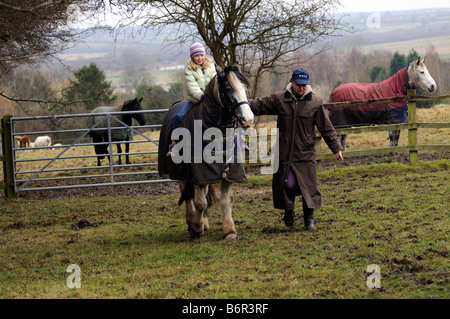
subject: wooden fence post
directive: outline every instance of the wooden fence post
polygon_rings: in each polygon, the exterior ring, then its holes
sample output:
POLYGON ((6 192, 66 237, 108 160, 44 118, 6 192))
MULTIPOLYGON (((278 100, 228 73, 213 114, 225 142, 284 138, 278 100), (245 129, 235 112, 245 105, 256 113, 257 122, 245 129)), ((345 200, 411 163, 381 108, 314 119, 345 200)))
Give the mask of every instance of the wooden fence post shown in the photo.
MULTIPOLYGON (((409 154, 409 159, 410 165, 418 165, 418 151, 416 146, 417 144, 417 128, 410 127, 408 130, 408 135, 409 149, 410 147, 409 154)), ((408 122, 410 125, 416 123, 416 102, 415 100, 413 101, 408 101, 408 122)), ((407 96, 416 95, 416 91, 414 90, 408 90, 407 92, 407 96)))
POLYGON ((13 160, 12 151, 13 145, 11 145, 12 130, 11 125, 11 121, 12 115, 5 115, 1 120, 2 132, 3 130, 2 136, 4 159, 3 165, 5 188, 5 199, 14 199, 18 198, 17 194, 14 190, 14 182, 13 160))

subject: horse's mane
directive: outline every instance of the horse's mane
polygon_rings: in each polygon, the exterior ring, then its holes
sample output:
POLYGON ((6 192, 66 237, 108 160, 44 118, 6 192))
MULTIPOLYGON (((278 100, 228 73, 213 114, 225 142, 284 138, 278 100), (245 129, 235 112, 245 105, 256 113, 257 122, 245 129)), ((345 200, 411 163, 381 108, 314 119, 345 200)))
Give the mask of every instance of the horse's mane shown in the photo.
POLYGON ((250 83, 246 77, 241 72, 238 66, 229 66, 224 69, 225 73, 226 71, 228 81, 233 88, 233 89, 238 90, 242 85, 243 82, 248 90, 250 87, 250 83))
POLYGON ((115 112, 116 110, 121 111, 126 111, 125 107, 130 103, 131 103, 132 100, 127 100, 121 105, 119 105, 114 108, 115 112))
MULTIPOLYGON (((227 75, 228 82, 235 91, 241 90, 244 83, 245 89, 250 89, 251 85, 247 78, 241 72, 238 66, 229 66, 224 69, 224 71, 227 75)), ((209 92, 212 90, 214 94, 219 101, 219 94, 218 77, 217 74, 207 86, 205 92, 209 92)))

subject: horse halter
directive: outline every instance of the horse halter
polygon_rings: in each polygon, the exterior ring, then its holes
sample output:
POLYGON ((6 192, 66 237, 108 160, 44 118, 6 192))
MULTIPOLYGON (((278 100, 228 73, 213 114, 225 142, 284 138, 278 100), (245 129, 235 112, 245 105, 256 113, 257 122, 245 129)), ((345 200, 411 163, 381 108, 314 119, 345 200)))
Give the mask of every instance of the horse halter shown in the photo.
POLYGON ((235 108, 236 110, 236 108, 241 106, 242 105, 246 104, 250 106, 250 103, 247 101, 239 101, 241 102, 237 102, 230 106, 230 111, 232 114, 235 108))
POLYGON ((234 99, 235 101, 222 91, 220 84, 218 89, 221 107, 220 117, 218 125, 219 124, 221 124, 223 118, 222 111, 223 110, 227 112, 229 116, 227 121, 225 124, 226 127, 232 127, 236 121, 236 117, 234 114, 234 110, 239 107, 245 104, 249 105, 250 107, 250 103, 247 100, 243 101, 238 101, 234 99))

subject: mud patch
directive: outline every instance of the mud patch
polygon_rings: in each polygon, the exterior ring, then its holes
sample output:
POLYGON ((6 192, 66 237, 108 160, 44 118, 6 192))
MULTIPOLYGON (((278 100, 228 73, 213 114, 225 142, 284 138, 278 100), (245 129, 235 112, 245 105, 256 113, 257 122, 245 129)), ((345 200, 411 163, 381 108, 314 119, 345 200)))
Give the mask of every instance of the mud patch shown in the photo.
POLYGON ((85 228, 91 228, 98 227, 99 224, 96 222, 92 222, 87 219, 83 219, 76 223, 71 226, 73 230, 79 230, 85 228))
POLYGON ((262 229, 262 233, 267 234, 280 234, 287 233, 298 232, 301 230, 292 227, 292 228, 285 227, 281 228, 277 227, 265 227, 262 229))

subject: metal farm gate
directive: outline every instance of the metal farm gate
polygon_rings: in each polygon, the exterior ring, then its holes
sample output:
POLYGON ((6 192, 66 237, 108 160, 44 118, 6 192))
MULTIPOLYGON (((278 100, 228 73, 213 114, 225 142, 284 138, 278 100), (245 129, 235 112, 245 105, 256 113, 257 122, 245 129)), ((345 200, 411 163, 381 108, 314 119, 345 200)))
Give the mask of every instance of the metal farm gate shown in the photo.
MULTIPOLYGON (((89 187, 167 182, 172 180, 159 178, 157 168, 157 158, 159 139, 159 130, 161 124, 137 126, 128 126, 116 117, 124 112, 103 113, 23 117, 5 116, 2 121, 3 141, 3 155, 6 165, 4 186, 7 198, 15 198, 19 192, 89 187), (49 136, 52 140, 52 146, 47 146, 19 148, 17 139, 27 134, 32 142, 39 136, 49 136), (127 143, 131 144, 129 153, 121 152, 121 156, 129 155, 133 164, 116 165, 117 155, 114 145, 119 143, 123 144, 127 143), (111 131, 124 128, 133 134, 133 141, 111 142, 111 131), (97 166, 97 156, 94 150, 94 145, 108 145, 109 153, 101 166, 97 166), (109 138, 102 143, 92 143, 89 136, 89 132, 107 129, 109 138), (87 126, 87 117, 101 118, 91 127, 87 126), (34 127, 50 127, 53 129, 30 129, 34 127), (121 127, 114 127, 115 121, 120 123, 121 127), (63 128, 70 125, 70 129, 63 128)), ((154 110, 127 112, 127 114, 140 113, 165 113, 167 109, 154 110)))

